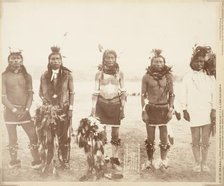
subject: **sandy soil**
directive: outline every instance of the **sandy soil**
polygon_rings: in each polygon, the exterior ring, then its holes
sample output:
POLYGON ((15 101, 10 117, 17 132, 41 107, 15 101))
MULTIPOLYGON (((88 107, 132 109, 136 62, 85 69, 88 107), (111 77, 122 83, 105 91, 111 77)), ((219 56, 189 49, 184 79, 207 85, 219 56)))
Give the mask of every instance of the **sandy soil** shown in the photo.
MULTIPOLYGON (((170 124, 173 131, 175 142, 171 148, 168 155, 170 167, 165 172, 148 170, 141 170, 139 174, 126 174, 124 178, 116 181, 123 182, 131 181, 134 182, 138 181, 139 182, 211 182, 215 181, 215 137, 211 138, 211 143, 208 158, 208 164, 211 169, 211 173, 200 173, 196 174, 192 172, 192 167, 194 163, 190 144, 191 140, 190 129, 186 122, 182 121, 176 121, 175 117, 170 124)), ((18 127, 19 158, 22 160, 22 167, 17 170, 10 170, 7 165, 9 160, 9 155, 6 146, 8 143, 8 138, 5 126, 3 126, 2 139, 3 139, 2 144, 3 148, 2 152, 3 158, 3 168, 2 172, 3 177, 3 181, 44 181, 77 182, 80 177, 85 173, 86 167, 86 162, 83 149, 79 149, 76 144, 72 144, 71 157, 71 170, 59 170, 59 177, 57 178, 50 174, 47 178, 40 177, 40 172, 30 168, 31 156, 27 147, 28 143, 28 139, 21 127, 18 127)), ((129 96, 125 112, 126 117, 122 122, 120 129, 120 137, 122 141, 122 145, 120 151, 120 158, 123 159, 123 150, 124 144, 135 145, 140 144, 140 158, 141 164, 145 162, 147 158, 144 146, 144 142, 146 135, 145 125, 141 120, 140 97, 134 96, 129 96)), ((73 122, 74 129, 76 129, 79 123, 79 120, 84 116, 88 116, 90 112, 90 107, 89 99, 85 100, 76 100, 73 122)), ((155 158, 159 158, 158 135, 158 129, 157 129, 155 158)), ((107 181, 114 182, 105 178, 103 178, 97 181, 102 182, 107 181)))

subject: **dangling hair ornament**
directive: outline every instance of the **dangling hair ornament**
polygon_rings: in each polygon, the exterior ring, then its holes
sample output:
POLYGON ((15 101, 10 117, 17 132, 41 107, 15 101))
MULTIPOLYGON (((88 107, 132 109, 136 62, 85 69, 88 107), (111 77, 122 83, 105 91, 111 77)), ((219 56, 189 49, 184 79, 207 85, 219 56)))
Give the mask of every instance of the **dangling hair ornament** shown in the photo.
MULTIPOLYGON (((100 44, 98 44, 98 49, 100 53, 103 53, 104 49, 102 45, 100 44)), ((103 67, 102 63, 101 65, 100 63, 97 67, 99 71, 102 71, 103 67)))
POLYGON ((98 44, 98 49, 101 54, 104 50, 103 46, 100 44, 98 44))

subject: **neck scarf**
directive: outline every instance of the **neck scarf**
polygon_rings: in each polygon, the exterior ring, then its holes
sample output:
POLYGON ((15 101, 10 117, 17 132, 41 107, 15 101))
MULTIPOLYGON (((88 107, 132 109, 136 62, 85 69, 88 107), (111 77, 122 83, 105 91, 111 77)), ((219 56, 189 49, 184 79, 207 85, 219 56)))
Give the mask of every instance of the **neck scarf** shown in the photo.
POLYGON ((52 73, 51 80, 52 82, 52 80, 57 78, 59 71, 59 69, 55 70, 52 69, 52 73))

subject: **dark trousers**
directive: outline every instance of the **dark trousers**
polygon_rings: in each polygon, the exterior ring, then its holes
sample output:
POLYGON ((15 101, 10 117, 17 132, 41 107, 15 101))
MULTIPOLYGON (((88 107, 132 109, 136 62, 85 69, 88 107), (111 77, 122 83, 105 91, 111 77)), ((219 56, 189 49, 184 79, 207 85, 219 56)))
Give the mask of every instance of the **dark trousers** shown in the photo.
POLYGON ((65 119, 65 121, 57 121, 57 123, 55 127, 53 126, 51 126, 50 132, 52 136, 51 140, 48 141, 45 148, 47 148, 47 164, 50 164, 54 155, 54 151, 56 150, 54 144, 54 139, 57 135, 58 141, 58 152, 55 153, 59 153, 59 160, 62 162, 67 163, 69 160, 69 151, 70 139, 68 133, 70 131, 68 131, 70 124, 69 119, 65 119))

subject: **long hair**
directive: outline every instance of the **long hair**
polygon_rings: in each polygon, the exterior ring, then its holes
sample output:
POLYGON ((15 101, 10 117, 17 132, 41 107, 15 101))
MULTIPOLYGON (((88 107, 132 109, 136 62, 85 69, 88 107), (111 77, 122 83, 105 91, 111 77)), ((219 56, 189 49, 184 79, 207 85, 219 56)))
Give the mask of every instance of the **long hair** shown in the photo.
MULTIPOLYGON (((29 75, 24 65, 21 65, 20 70, 24 77, 25 81, 25 85, 28 85, 29 83, 29 75)), ((8 65, 3 73, 4 74, 8 72, 12 72, 11 71, 10 65, 8 65)), ((26 87, 27 89, 27 86, 26 87)))
MULTIPOLYGON (((29 75, 24 65, 21 65, 20 70, 24 77, 25 81, 25 85, 28 85, 29 83, 29 75)), ((17 55, 21 57, 21 58, 23 62, 23 57, 21 53, 22 52, 10 52, 10 54, 8 56, 8 63, 10 58, 12 55, 17 55)), ((11 71, 10 65, 8 65, 3 73, 3 74, 8 72, 12 72, 11 71)), ((27 86, 25 86, 26 88, 27 90, 27 86)))
POLYGON ((47 73, 46 77, 47 81, 47 82, 50 87, 49 86, 50 90, 53 90, 54 94, 56 91, 58 95, 61 95, 62 89, 63 80, 67 75, 66 71, 69 72, 70 72, 72 71, 62 65, 61 66, 59 70, 58 79, 56 86, 54 86, 52 81, 51 80, 52 72, 52 68, 50 63, 48 63, 47 70, 48 68, 47 73))
POLYGON ((102 59, 102 64, 98 66, 98 68, 101 72, 102 69, 103 74, 102 72, 101 75, 101 79, 104 79, 104 77, 103 73, 107 74, 114 75, 116 78, 117 76, 118 71, 119 73, 119 66, 117 62, 116 63, 117 59, 117 55, 115 51, 114 50, 110 50, 108 49, 104 51, 102 59), (112 54, 115 58, 115 62, 113 66, 112 67, 108 67, 105 63, 105 59, 108 54, 112 54))
MULTIPOLYGON (((206 58, 204 57, 206 57, 206 53, 207 54, 211 51, 211 47, 207 46, 197 46, 196 44, 196 48, 193 48, 193 52, 190 63, 190 66, 192 70, 196 70, 195 69, 193 66, 193 62, 195 61, 200 57, 206 58)), ((204 70, 204 67, 203 68, 204 70)))
POLYGON ((51 92, 49 93, 54 94, 56 93, 60 98, 62 92, 62 88, 63 80, 67 75, 68 73, 66 72, 71 72, 70 70, 65 67, 64 68, 62 63, 59 69, 59 73, 57 78, 58 80, 56 84, 56 86, 54 86, 54 84, 51 80, 52 72, 52 68, 50 63, 50 59, 52 55, 59 55, 62 62, 62 60, 62 56, 60 52, 60 47, 56 46, 52 46, 51 48, 51 52, 52 51, 48 57, 47 73, 46 75, 47 83, 51 92))
MULTIPOLYGON (((190 65, 191 69, 194 70, 195 70, 194 66, 193 65, 194 60, 195 61, 200 57, 204 57, 205 59, 205 54, 200 53, 195 55, 191 58, 190 65)), ((204 70, 204 67, 203 68, 204 70)))
POLYGON ((102 64, 104 64, 105 59, 108 54, 112 54, 115 58, 115 63, 117 58, 117 53, 113 50, 108 50, 110 49, 106 50, 105 50, 103 54, 102 60, 102 64))
POLYGON ((216 78, 216 54, 213 53, 209 55, 209 57, 205 62, 204 68, 208 76, 209 75, 214 75, 216 78))

